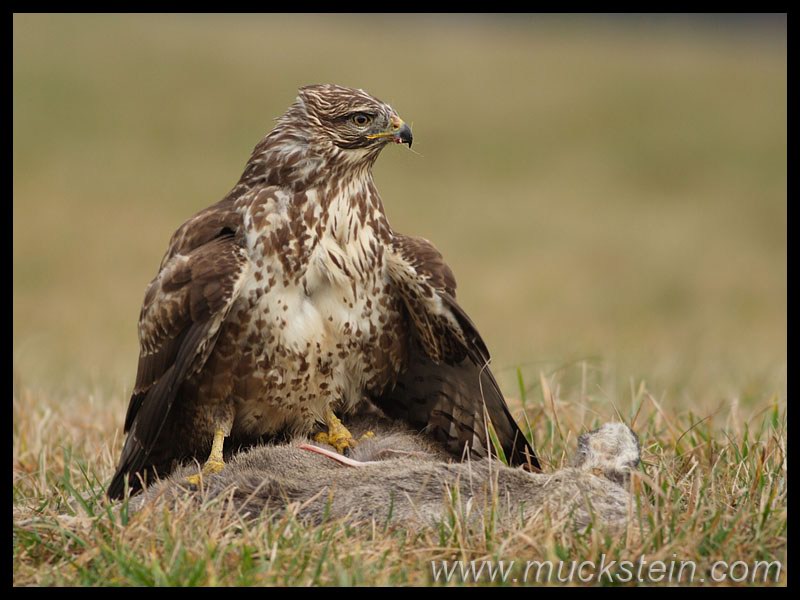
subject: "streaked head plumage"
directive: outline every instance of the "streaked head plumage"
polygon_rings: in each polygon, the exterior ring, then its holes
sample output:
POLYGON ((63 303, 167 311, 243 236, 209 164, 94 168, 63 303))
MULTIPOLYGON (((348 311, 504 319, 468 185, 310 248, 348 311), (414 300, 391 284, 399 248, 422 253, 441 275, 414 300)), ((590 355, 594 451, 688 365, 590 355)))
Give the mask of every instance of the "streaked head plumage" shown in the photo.
POLYGON ((309 123, 321 137, 337 147, 346 150, 364 149, 369 150, 379 150, 390 142, 412 144, 411 131, 391 106, 362 90, 331 84, 314 84, 300 88, 297 103, 304 111, 309 123))

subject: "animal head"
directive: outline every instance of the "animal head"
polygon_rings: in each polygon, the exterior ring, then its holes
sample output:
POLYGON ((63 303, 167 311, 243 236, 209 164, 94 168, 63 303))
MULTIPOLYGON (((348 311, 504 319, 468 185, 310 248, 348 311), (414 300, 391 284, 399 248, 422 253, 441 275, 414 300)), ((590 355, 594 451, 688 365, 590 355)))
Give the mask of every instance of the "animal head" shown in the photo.
POLYGON ((390 106, 360 89, 353 89, 331 84, 318 84, 301 87, 299 92, 298 101, 305 111, 305 116, 311 126, 312 133, 322 142, 327 142, 339 148, 347 150, 377 151, 390 142, 407 144, 411 146, 413 138, 410 129, 390 106))
POLYGON ((235 196, 258 184, 274 185, 287 188, 306 189, 320 182, 345 182, 352 176, 360 177, 367 174, 383 148, 390 143, 405 144, 411 147, 413 139, 410 127, 402 120, 392 107, 364 91, 331 84, 317 84, 301 87, 295 101, 277 121, 276 126, 256 146, 234 193, 235 196))
POLYGON ((581 435, 578 439, 578 449, 572 461, 572 466, 601 475, 621 485, 625 485, 629 479, 631 471, 637 466, 640 460, 641 451, 638 437, 627 425, 620 423, 606 423, 597 429, 581 435))

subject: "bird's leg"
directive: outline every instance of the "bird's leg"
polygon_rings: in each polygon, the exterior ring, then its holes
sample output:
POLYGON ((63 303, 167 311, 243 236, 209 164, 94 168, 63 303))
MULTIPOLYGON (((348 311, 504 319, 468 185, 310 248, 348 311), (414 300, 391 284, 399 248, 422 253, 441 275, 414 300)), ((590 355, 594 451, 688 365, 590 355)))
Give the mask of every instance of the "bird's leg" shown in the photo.
MULTIPOLYGON (((330 407, 326 409, 325 420, 328 431, 319 433, 313 438, 316 442, 329 444, 334 447, 340 454, 344 454, 346 449, 355 447, 358 443, 351 434, 334 413, 330 407)), ((362 437, 373 437, 372 431, 362 437)))
POLYGON ((198 486, 203 476, 207 476, 218 473, 223 470, 225 464, 223 458, 223 454, 224 440, 230 433, 232 425, 232 414, 231 417, 223 419, 221 423, 217 425, 212 442, 212 446, 208 458, 204 464, 200 473, 191 476, 187 478, 187 482, 192 485, 198 486))
POLYGON ((215 430, 211 451, 207 460, 203 466, 201 473, 196 474, 188 477, 187 482, 192 485, 196 486, 200 484, 202 477, 218 473, 223 470, 225 465, 223 458, 223 449, 225 434, 223 429, 219 428, 215 430))

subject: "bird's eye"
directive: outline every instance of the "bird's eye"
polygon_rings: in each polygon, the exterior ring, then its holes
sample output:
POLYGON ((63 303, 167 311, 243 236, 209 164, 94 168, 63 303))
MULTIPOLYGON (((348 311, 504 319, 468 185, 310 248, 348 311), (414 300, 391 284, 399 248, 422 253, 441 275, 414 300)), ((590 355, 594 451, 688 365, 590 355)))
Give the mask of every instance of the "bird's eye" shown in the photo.
POLYGON ((360 127, 366 126, 371 120, 371 116, 367 114, 363 113, 356 113, 351 116, 351 121, 355 124, 360 127))

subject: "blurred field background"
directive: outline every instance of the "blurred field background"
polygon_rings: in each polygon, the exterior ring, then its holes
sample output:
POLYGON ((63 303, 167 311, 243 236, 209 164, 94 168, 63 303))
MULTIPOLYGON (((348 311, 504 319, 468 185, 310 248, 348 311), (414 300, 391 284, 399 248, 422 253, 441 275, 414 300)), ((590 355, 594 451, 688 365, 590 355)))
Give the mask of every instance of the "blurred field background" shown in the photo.
POLYGON ((737 395, 752 401, 786 388, 786 28, 655 18, 640 20, 608 17, 218 16, 16 16, 14 20, 14 367, 17 381, 28 386, 129 390, 134 377, 137 352, 136 324, 145 286, 154 275, 173 229, 196 211, 221 198, 236 181, 253 146, 292 101, 299 85, 328 81, 363 88, 389 102, 414 126, 416 155, 392 147, 378 160, 376 179, 394 228, 430 239, 440 248, 458 276, 461 301, 482 330, 506 383, 518 365, 547 371, 585 357, 602 362, 624 386, 631 376, 666 394, 666 402, 714 403, 737 395))
POLYGON ((492 352, 500 384, 514 401, 527 392, 528 406, 538 407, 543 396, 533 390, 545 376, 557 400, 560 386, 576 390, 575 402, 603 399, 603 418, 614 418, 612 403, 630 409, 642 381, 668 414, 690 409, 702 417, 725 414, 720 425, 734 427, 768 407, 785 407, 787 352, 787 76, 785 19, 760 17, 471 16, 111 15, 14 15, 13 357, 15 400, 15 460, 35 455, 47 441, 21 439, 20 430, 43 433, 38 424, 20 424, 20 415, 66 415, 66 423, 113 445, 84 447, 86 453, 102 453, 106 478, 111 474, 137 358, 136 322, 145 287, 155 273, 171 233, 190 215, 221 198, 236 181, 251 150, 306 83, 331 82, 363 88, 389 103, 413 126, 416 154, 392 147, 382 154, 374 173, 391 222, 398 231, 429 238, 442 251, 459 280, 459 300, 478 325, 492 352))

